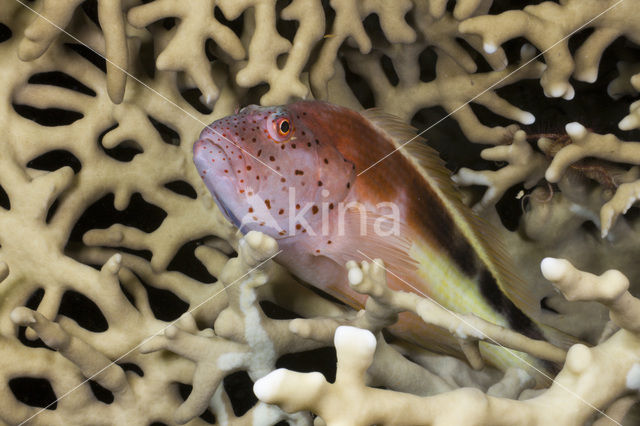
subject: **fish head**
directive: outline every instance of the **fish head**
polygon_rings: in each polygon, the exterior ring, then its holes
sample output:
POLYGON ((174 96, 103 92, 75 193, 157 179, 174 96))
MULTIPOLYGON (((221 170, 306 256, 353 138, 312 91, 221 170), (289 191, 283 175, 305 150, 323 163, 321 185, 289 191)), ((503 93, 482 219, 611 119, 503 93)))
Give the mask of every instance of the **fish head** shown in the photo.
POLYGON ((263 107, 252 105, 244 108, 237 113, 218 120, 205 128, 193 148, 194 161, 201 177, 225 216, 244 233, 253 230, 261 231, 277 239, 307 232, 308 228, 320 226, 323 206, 334 206, 346 197, 355 178, 355 168, 352 162, 344 158, 322 130, 315 115, 306 113, 305 108, 312 108, 313 102, 300 102, 285 106, 263 107))

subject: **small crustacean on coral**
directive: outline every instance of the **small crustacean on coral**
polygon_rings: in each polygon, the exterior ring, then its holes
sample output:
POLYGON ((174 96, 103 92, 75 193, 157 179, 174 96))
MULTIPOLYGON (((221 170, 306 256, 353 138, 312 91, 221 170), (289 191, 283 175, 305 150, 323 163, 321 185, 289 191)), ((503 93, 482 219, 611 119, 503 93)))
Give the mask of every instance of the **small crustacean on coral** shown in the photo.
MULTIPOLYGON (((570 164, 569 169, 570 171, 586 177, 596 182, 606 189, 613 190, 618 187, 620 183, 620 178, 628 171, 616 163, 592 157, 588 158, 583 158, 570 164)), ((550 158, 554 157, 564 148, 573 143, 573 139, 566 133, 562 134, 536 134, 528 135, 528 138, 534 138, 538 140, 538 145, 543 152, 550 158)))

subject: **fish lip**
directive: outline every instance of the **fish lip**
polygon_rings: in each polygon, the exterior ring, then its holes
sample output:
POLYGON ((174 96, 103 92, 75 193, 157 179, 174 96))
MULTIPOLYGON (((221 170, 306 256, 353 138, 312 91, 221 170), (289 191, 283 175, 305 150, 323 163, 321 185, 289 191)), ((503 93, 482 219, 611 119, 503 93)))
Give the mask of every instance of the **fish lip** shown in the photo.
POLYGON ((220 211, 225 218, 231 223, 239 229, 241 229, 242 225, 241 221, 237 218, 227 206, 224 202, 222 198, 217 195, 216 191, 211 191, 211 195, 218 206, 220 211))
MULTIPOLYGON (((194 144, 193 149, 194 162, 199 169, 199 161, 198 151, 211 150, 217 149, 221 152, 215 154, 216 158, 228 158, 229 164, 228 169, 230 173, 226 173, 217 178, 228 179, 233 186, 240 186, 239 179, 234 172, 236 170, 237 165, 224 148, 211 140, 211 138, 206 135, 198 139, 194 144)), ((207 180, 211 177, 203 178, 211 194, 219 209, 223 216, 231 223, 240 229, 241 223, 239 220, 228 207, 218 193, 213 187, 209 187, 207 180)), ((220 172, 223 166, 218 165, 214 171, 220 172)), ((205 159, 203 165, 204 167, 208 166, 208 160, 205 159)))
MULTIPOLYGON (((219 144, 215 142, 208 136, 204 136, 197 141, 204 141, 212 147, 222 152, 214 154, 216 159, 219 158, 225 158, 228 160, 229 164, 228 168, 229 170, 228 176, 225 177, 236 179, 234 171, 238 170, 237 165, 238 160, 233 158, 226 149, 219 144)), ((196 152, 198 143, 194 144, 194 157, 196 156, 196 152)), ((238 149, 244 151, 244 150, 232 142, 238 149)), ((218 168, 223 166, 217 166, 218 168)))

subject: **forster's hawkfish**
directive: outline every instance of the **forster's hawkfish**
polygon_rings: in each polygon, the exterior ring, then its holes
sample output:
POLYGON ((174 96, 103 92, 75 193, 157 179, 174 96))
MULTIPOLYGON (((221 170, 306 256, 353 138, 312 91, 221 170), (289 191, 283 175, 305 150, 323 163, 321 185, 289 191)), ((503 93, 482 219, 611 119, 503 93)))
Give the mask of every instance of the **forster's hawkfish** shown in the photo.
MULTIPOLYGON (((387 278, 390 288, 423 293, 454 312, 475 315, 496 324, 513 329, 535 339, 562 340, 559 333, 534 321, 539 304, 510 265, 509 258, 491 228, 462 203, 438 154, 408 126, 398 119, 377 109, 358 112, 322 101, 300 101, 289 105, 269 107, 247 106, 234 115, 219 119, 203 130, 193 148, 194 162, 201 176, 223 214, 243 232, 257 230, 276 238, 282 251, 275 259, 301 279, 357 309, 363 308, 366 297, 352 290, 348 284, 345 263, 350 260, 383 259, 388 270, 387 278)), ((457 344, 448 331, 427 325, 414 314, 402 313, 397 323, 390 327, 392 334, 426 348, 448 352, 457 344)), ((534 373, 550 366, 524 353, 513 353, 497 346, 481 343, 483 357, 500 368, 515 366, 534 373)))

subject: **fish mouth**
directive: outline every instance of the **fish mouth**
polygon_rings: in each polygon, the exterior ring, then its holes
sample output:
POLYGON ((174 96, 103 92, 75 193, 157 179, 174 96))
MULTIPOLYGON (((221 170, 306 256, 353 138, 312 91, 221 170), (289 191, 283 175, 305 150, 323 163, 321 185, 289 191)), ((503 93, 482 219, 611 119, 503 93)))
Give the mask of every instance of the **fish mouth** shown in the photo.
MULTIPOLYGON (((224 217, 238 228, 240 225, 240 221, 232 212, 220 195, 220 185, 231 185, 233 193, 237 190, 240 184, 236 171, 245 166, 237 163, 243 161, 239 159, 233 159, 228 150, 224 148, 207 137, 202 137, 193 144, 193 160, 200 175, 224 217)), ((228 191, 221 191, 225 193, 228 191)))
POLYGON ((219 209, 225 218, 237 228, 241 228, 241 221, 236 217, 222 200, 222 198, 218 196, 215 191, 210 191, 215 203, 218 205, 219 209))

